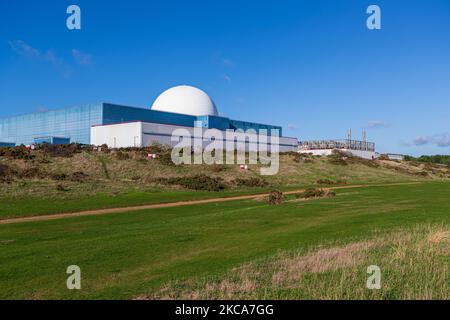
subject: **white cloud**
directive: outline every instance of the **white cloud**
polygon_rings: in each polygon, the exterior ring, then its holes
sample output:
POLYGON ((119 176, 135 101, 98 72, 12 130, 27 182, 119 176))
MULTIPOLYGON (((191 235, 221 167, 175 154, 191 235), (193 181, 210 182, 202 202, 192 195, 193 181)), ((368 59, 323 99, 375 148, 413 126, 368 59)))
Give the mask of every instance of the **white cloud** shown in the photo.
POLYGON ((425 145, 430 143, 431 141, 432 140, 428 137, 422 136, 418 136, 420 137, 416 137, 413 142, 414 145, 419 146, 425 145))
POLYGON ((367 122, 367 127, 372 129, 381 128, 386 128, 390 126, 387 122, 378 120, 371 120, 367 122))
POLYGON ((15 40, 13 41, 9 41, 9 44, 13 51, 20 55, 30 57, 34 57, 38 58, 42 55, 38 49, 32 47, 22 40, 15 40))
POLYGON ((9 44, 12 50, 21 56, 38 61, 48 63, 66 78, 72 74, 72 70, 63 59, 59 58, 52 50, 46 50, 44 53, 28 44, 22 40, 15 40, 13 41, 9 41, 9 44))
POLYGON ((229 83, 233 82, 232 81, 231 77, 227 75, 222 75, 222 78, 229 83))
POLYGON ((72 52, 72 56, 77 63, 81 65, 88 65, 90 64, 92 60, 92 56, 89 54, 84 53, 76 49, 72 49, 71 54, 72 52))
POLYGON ((440 147, 450 147, 450 137, 448 133, 444 133, 444 134, 439 135, 435 137, 436 141, 436 145, 440 147))
POLYGON ((450 135, 447 131, 446 133, 436 134, 432 136, 420 136, 414 139, 413 144, 417 146, 421 146, 431 144, 433 144, 439 147, 450 147, 450 135))
POLYGON ((230 67, 234 67, 235 65, 234 61, 228 58, 224 58, 223 60, 222 58, 222 62, 224 66, 230 67))

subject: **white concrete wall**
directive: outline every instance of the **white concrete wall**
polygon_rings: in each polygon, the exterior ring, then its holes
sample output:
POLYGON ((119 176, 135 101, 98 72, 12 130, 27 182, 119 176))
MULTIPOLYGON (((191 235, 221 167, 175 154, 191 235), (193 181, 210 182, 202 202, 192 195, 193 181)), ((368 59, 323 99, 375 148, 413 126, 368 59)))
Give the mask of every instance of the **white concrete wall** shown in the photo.
POLYGON ((396 154, 387 154, 388 159, 391 160, 396 160, 400 161, 404 160, 405 156, 404 155, 396 154))
POLYGON ((99 146, 99 145, 106 144, 111 148, 134 147, 138 147, 142 145, 142 122, 133 122, 131 123, 125 123, 118 125, 113 125, 95 126, 91 127, 91 144, 99 146))
POLYGON ((297 152, 302 153, 311 154, 317 156, 328 156, 332 154, 333 149, 322 149, 310 150, 302 149, 297 152))
POLYGON ((366 159, 372 160, 377 158, 377 156, 375 152, 371 151, 352 150, 351 150, 345 150, 351 153, 356 156, 366 159))
MULTIPOLYGON (((148 146, 155 142, 173 147, 179 142, 177 141, 171 141, 173 131, 177 129, 183 129, 189 135, 194 136, 194 130, 202 130, 203 135, 207 129, 203 128, 197 128, 158 124, 154 123, 135 122, 100 126, 95 126, 91 128, 91 144, 98 145, 105 143, 110 147, 115 147, 148 146)), ((254 134, 247 134, 240 132, 233 132, 233 138, 239 141, 247 141, 247 143, 235 143, 235 148, 242 150, 242 145, 247 151, 249 147, 248 141, 258 141, 258 136, 254 134)), ((297 151, 298 140, 295 138, 279 137, 279 152, 297 151)), ((202 145, 205 147, 211 143, 210 139, 204 137, 202 145)), ((226 141, 217 139, 215 141, 225 147, 226 141)), ((222 134, 226 139, 226 132, 217 130, 217 132, 222 134)), ((260 150, 264 150, 264 144, 259 144, 260 150)), ((272 140, 268 137, 268 144, 272 140)))
MULTIPOLYGON (((353 150, 349 149, 336 149, 343 152, 348 152, 355 156, 361 157, 362 158, 371 160, 377 158, 376 152, 370 151, 353 150)), ((318 149, 316 150, 299 150, 300 153, 312 153, 313 155, 322 156, 326 156, 331 155, 334 149, 318 149)))

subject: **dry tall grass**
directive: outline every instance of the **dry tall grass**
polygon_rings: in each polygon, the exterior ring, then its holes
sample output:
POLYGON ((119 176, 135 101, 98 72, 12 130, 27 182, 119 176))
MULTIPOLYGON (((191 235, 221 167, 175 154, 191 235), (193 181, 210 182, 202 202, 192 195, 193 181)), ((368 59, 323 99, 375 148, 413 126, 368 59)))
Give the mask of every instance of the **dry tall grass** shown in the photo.
POLYGON ((450 235, 450 227, 445 225, 433 226, 428 225, 398 231, 378 236, 366 241, 296 252, 281 253, 270 259, 248 263, 232 270, 221 276, 172 282, 151 295, 138 297, 138 299, 421 299, 450 299, 449 279, 450 235), (369 275, 366 271, 369 265, 378 265, 381 270, 381 289, 366 289, 366 282, 369 275))

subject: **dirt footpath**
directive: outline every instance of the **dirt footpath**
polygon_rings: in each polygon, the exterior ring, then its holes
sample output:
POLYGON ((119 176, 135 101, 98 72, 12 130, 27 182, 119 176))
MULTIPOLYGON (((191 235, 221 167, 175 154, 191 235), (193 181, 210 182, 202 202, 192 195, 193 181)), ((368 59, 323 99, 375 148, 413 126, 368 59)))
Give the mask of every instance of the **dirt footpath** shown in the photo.
MULTIPOLYGON (((253 199, 264 197, 269 195, 269 193, 261 193, 257 194, 229 197, 215 198, 199 200, 185 201, 166 203, 144 205, 124 207, 91 210, 67 213, 63 213, 47 215, 34 216, 26 217, 12 218, 0 220, 0 224, 7 224, 51 220, 81 216, 98 215, 117 213, 122 213, 141 210, 161 208, 184 206, 201 204, 216 203, 230 201, 253 199)), ((378 184, 370 185, 352 185, 332 187, 327 187, 321 188, 331 190, 356 188, 386 186, 402 185, 417 184, 422 182, 406 182, 404 183, 378 184)), ((305 189, 299 189, 290 191, 282 192, 287 195, 299 193, 305 191, 305 189)))

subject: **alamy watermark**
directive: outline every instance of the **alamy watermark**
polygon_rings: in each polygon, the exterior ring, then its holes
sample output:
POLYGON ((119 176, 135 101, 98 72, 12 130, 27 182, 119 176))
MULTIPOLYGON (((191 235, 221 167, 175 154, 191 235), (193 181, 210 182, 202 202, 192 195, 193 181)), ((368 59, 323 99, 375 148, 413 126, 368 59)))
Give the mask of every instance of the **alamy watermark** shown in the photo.
POLYGON ((67 267, 66 273, 71 275, 67 278, 66 283, 66 285, 69 290, 73 290, 75 289, 80 290, 81 288, 81 270, 79 266, 75 265, 71 265, 67 267))
POLYGON ((368 278, 366 283, 366 287, 369 289, 381 289, 381 268, 375 265, 371 265, 367 267, 367 273, 371 275, 368 278))
POLYGON ((366 13, 371 15, 367 18, 366 24, 368 29, 371 30, 380 30, 381 28, 381 10, 379 6, 377 5, 371 5, 367 8, 366 13))
POLYGON ((270 135, 268 130, 264 129, 257 131, 253 129, 245 130, 230 130, 223 131, 216 129, 204 129, 200 127, 194 127, 193 132, 184 128, 179 128, 174 130, 171 135, 171 142, 176 144, 172 150, 171 159, 176 164, 205 164, 209 165, 218 164, 261 164, 260 175, 274 175, 278 173, 279 169, 279 158, 280 138, 278 129, 270 129, 270 135))
POLYGON ((71 16, 68 16, 66 21, 66 25, 69 30, 80 30, 81 28, 81 10, 79 6, 75 5, 71 5, 67 7, 66 13, 70 15, 71 16))
MULTIPOLYGON (((69 30, 81 30, 81 8, 77 5, 69 5, 67 8, 66 13, 71 16, 67 16, 66 25, 69 30)), ((377 5, 369 5, 366 11, 366 13, 370 15, 366 21, 366 25, 369 30, 381 30, 381 8, 377 5)))

